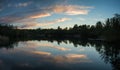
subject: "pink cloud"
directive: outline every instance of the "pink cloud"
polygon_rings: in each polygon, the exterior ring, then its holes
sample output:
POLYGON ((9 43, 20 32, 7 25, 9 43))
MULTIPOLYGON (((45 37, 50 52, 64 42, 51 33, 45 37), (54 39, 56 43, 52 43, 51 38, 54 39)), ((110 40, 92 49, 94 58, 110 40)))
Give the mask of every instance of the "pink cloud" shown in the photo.
POLYGON ((34 18, 32 19, 36 18, 39 18, 51 16, 51 14, 49 13, 40 13, 38 14, 37 14, 29 16, 29 18, 34 18))
POLYGON ((52 6, 45 8, 43 8, 44 10, 53 12, 54 13, 64 13, 68 15, 75 15, 88 14, 89 10, 90 9, 94 8, 90 6, 85 6, 71 5, 54 5, 56 6, 52 6))

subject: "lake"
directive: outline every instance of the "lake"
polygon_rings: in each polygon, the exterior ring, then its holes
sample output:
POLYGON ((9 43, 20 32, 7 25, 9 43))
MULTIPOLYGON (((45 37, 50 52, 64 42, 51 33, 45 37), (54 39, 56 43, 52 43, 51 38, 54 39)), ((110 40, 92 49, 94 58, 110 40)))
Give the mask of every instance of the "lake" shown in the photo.
POLYGON ((72 40, 71 41, 67 40, 46 40, 32 40, 28 41, 20 41, 3 45, 0 46, 0 70, 119 70, 120 68, 120 48, 116 47, 118 45, 110 44, 105 44, 100 42, 94 43, 96 42, 88 42, 72 40))

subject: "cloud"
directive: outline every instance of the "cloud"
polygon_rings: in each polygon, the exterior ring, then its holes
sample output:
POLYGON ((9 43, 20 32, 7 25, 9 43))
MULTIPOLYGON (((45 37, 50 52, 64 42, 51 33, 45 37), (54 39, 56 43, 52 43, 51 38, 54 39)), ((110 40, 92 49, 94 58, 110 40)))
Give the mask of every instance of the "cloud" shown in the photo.
MULTIPOLYGON (((21 22, 21 26, 18 27, 21 29, 30 29, 37 28, 42 26, 46 26, 58 23, 63 22, 70 20, 72 19, 69 18, 61 18, 54 20, 50 21, 40 22, 38 22, 33 19, 26 19, 23 21, 24 20, 18 22, 21 22)), ((31 17, 30 16, 30 18, 31 18, 31 17)), ((35 18, 35 17, 34 16, 34 18, 35 18)), ((36 18, 37 18, 37 17, 36 16, 36 18)))
POLYGON ((12 15, 0 18, 1 23, 10 24, 17 25, 19 29, 32 29, 37 28, 42 26, 46 26, 59 23, 62 22, 68 21, 72 19, 70 18, 59 18, 54 20, 48 21, 47 20, 42 22, 40 21, 38 21, 34 20, 38 18, 42 18, 47 17, 52 15, 48 13, 40 13, 38 14, 39 15, 35 14, 29 16, 23 17, 12 16, 14 17, 10 16, 12 15))
POLYGON ((62 55, 57 56, 54 56, 52 57, 55 62, 58 63, 74 63, 87 62, 91 62, 87 57, 86 55, 82 54, 67 54, 65 55, 60 56, 62 55))
POLYGON ((90 9, 94 8, 90 6, 85 6, 71 5, 53 5, 55 6, 51 6, 49 7, 43 8, 44 10, 53 12, 54 13, 64 13, 68 15, 79 15, 84 14, 82 15, 88 14, 89 10, 90 9))
POLYGON ((27 41, 29 42, 24 43, 28 45, 26 46, 32 48, 36 48, 37 46, 41 47, 45 47, 55 49, 62 51, 68 51, 72 49, 61 47, 63 46, 56 46, 50 43, 43 43, 37 42, 27 41), (33 47, 33 46, 34 46, 35 47, 33 47))
POLYGON ((33 54, 45 55, 51 55, 51 53, 49 52, 37 51, 32 51, 33 54))
POLYGON ((70 18, 61 18, 51 21, 47 21, 44 23, 53 24, 66 21, 71 20, 70 18))
POLYGON ((69 15, 76 15, 85 14, 83 15, 88 14, 89 11, 87 10, 73 10, 71 11, 67 11, 65 12, 69 15))
POLYGON ((30 22, 24 22, 20 23, 21 25, 17 28, 22 29, 33 29, 37 27, 41 26, 43 25, 36 22, 32 22, 34 21, 30 22))
POLYGON ((64 48, 64 47, 63 47, 54 46, 50 48, 54 48, 62 51, 68 51, 72 49, 64 48))
POLYGON ((68 20, 72 20, 69 18, 59 18, 61 19, 57 19, 56 22, 63 22, 68 20))
POLYGON ((18 7, 25 7, 31 4, 33 2, 26 2, 24 3, 19 3, 15 6, 18 7))
POLYGON ((45 17, 51 16, 51 14, 49 13, 41 13, 37 14, 29 16, 29 18, 33 18, 33 19, 45 17))
POLYGON ((21 2, 15 3, 11 4, 13 3, 8 3, 8 5, 6 6, 11 7, 16 7, 17 8, 22 7, 26 7, 32 4, 32 2, 30 1, 26 2, 21 2))
POLYGON ((68 51, 72 49, 61 47, 63 46, 55 46, 51 44, 39 44, 39 46, 47 47, 55 49, 62 51, 68 51))
POLYGON ((68 58, 74 58, 72 59, 81 58, 86 58, 86 56, 85 55, 75 54, 69 54, 65 56, 68 58))
MULTIPOLYGON (((18 2, 13 3, 15 2, 12 3, 12 2, 8 4, 7 4, 9 8, 10 12, 7 13, 7 16, 6 14, 2 16, 0 16, 0 21, 1 23, 5 23, 10 24, 17 25, 19 29, 20 28, 25 29, 25 28, 29 29, 33 28, 31 29, 43 26, 46 26, 62 22, 64 22, 72 19, 68 18, 64 18, 64 16, 65 16, 68 15, 85 15, 89 13, 90 9, 95 8, 91 6, 83 6, 77 5, 59 4, 56 5, 56 3, 59 1, 55 1, 55 4, 45 5, 47 4, 43 5, 39 5, 39 6, 37 5, 40 3, 40 4, 45 1, 39 1, 40 0, 35 1, 31 0, 33 1, 27 1, 23 2, 21 1, 17 3, 18 2), (62 18, 57 18, 59 19, 54 18, 54 20, 48 21, 47 19, 44 21, 39 21, 35 20, 35 19, 47 17, 51 16, 51 18, 54 14, 58 14, 63 15, 63 17, 62 18), (17 8, 12 8, 12 7, 16 7, 17 8), (38 3, 36 2, 40 2, 39 3, 38 3), (16 11, 11 11, 14 10, 16 11), (11 9, 13 10, 10 10, 11 9)), ((7 10, 7 8, 3 9, 6 10, 7 10)), ((84 22, 84 19, 80 19, 83 20, 84 22)), ((66 3, 67 0, 65 0, 66 3)), ((0 11, 2 10, 1 8, 0 11)))
MULTIPOLYGON (((13 49, 16 49, 13 51, 5 49, 4 49, 0 51, 1 53, 2 54, 6 56, 10 55, 8 54, 12 54, 16 52, 17 52, 15 55, 16 58, 16 55, 18 59, 19 58, 24 55, 23 54, 25 55, 25 60, 28 60, 30 57, 32 60, 33 63, 34 59, 39 63, 45 63, 43 62, 58 64, 62 64, 63 67, 65 63, 66 64, 71 63, 69 64, 78 63, 89 63, 93 61, 91 60, 90 60, 86 54, 80 54, 73 52, 69 53, 71 52, 67 51, 69 52, 65 51, 63 55, 63 53, 56 53, 52 51, 51 52, 49 51, 44 51, 49 49, 49 45, 53 44, 48 42, 43 41, 45 42, 41 41, 42 42, 36 41, 28 41, 24 42, 19 42, 17 46, 19 47, 13 49), (45 47, 46 45, 47 47, 47 48, 45 47)), ((17 60, 15 61, 19 61, 21 60, 14 58, 17 60)), ((72 48, 71 50, 73 50, 72 48)), ((29 62, 31 61, 27 61, 29 62)))
POLYGON ((34 19, 47 17, 52 15, 50 13, 38 12, 40 13, 36 12, 32 13, 33 14, 29 13, 30 14, 26 13, 21 13, 20 11, 18 15, 18 13, 16 13, 2 17, 0 17, 0 22, 5 23, 12 23, 17 22, 17 23, 21 22, 25 22, 29 20, 30 22, 31 20, 34 21, 34 19))
MULTIPOLYGON (((22 23, 21 25, 24 24, 24 22, 28 22, 28 21, 33 23, 33 21, 35 21, 35 19, 37 19, 37 18, 44 18, 45 17, 51 16, 51 14, 50 13, 45 13, 45 12, 38 12, 39 11, 31 13, 28 12, 27 14, 26 12, 17 12, 17 13, 14 13, 10 15, 6 15, 6 16, 0 17, 0 21, 1 23, 12 24, 14 25, 14 23, 22 23), (23 22, 23 23, 22 22, 23 22)), ((26 23, 27 25, 28 23, 26 23)), ((37 24, 34 22, 34 23, 37 24)), ((32 24, 31 24, 32 25, 32 24)))
POLYGON ((10 16, 0 17, 0 22, 2 23, 11 24, 13 22, 17 22, 15 21, 22 20, 24 18, 20 17, 9 15, 10 16))

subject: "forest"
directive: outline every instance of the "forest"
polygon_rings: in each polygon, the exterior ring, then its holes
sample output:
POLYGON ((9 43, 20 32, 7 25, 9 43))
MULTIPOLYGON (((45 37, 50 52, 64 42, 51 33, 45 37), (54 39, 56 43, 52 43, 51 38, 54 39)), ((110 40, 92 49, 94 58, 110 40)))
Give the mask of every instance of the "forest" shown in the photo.
POLYGON ((56 39, 71 39, 86 40, 102 41, 111 42, 116 42, 120 41, 120 16, 119 14, 115 14, 114 17, 110 18, 107 18, 105 22, 98 21, 95 25, 86 25, 88 24, 79 25, 75 24, 73 27, 69 28, 67 27, 63 29, 62 29, 59 25, 57 29, 43 29, 39 28, 35 29, 17 29, 17 27, 12 25, 7 25, 3 23, 0 23, 0 41, 13 40, 29 39, 56 39))

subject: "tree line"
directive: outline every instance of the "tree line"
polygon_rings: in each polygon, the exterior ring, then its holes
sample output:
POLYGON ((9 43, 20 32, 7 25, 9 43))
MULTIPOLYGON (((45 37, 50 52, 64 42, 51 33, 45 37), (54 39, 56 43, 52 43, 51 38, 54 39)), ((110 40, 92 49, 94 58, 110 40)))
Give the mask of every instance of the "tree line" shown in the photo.
POLYGON ((75 24, 73 27, 69 28, 67 28, 67 27, 63 29, 62 29, 59 25, 57 29, 40 29, 42 28, 34 29, 17 29, 17 27, 10 25, 5 25, 1 23, 0 26, 0 36, 5 36, 11 39, 39 39, 37 38, 42 39, 40 38, 45 39, 51 39, 49 38, 56 39, 63 39, 61 38, 68 39, 73 39, 88 40, 92 40, 105 41, 112 42, 116 41, 120 41, 120 16, 119 14, 115 14, 114 17, 106 19, 106 21, 104 22, 99 21, 94 25, 85 25, 87 24, 79 25, 75 24))

